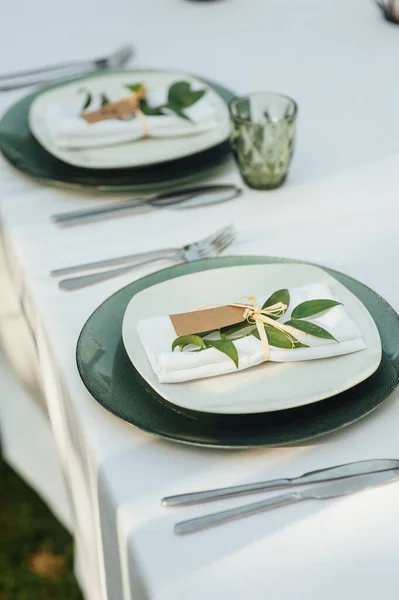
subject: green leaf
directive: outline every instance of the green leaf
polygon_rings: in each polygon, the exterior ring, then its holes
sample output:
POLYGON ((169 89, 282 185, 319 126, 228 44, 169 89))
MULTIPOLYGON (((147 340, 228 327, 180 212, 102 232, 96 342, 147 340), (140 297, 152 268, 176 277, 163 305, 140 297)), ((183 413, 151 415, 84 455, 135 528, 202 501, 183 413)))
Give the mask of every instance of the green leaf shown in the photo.
POLYGON ((266 334, 270 345, 276 347, 281 348, 292 349, 293 347, 291 342, 289 338, 282 332, 272 327, 268 327, 266 330, 266 334))
MULTIPOLYGON (((263 305, 262 309, 280 302, 285 303, 288 309, 290 302, 290 295, 288 289, 280 289, 272 294, 266 301, 263 305)), ((275 320, 281 317, 273 316, 269 317, 275 320)))
MULTIPOLYGON (((298 340, 297 341, 294 337, 294 348, 309 348, 309 346, 305 344, 304 344, 298 340)), ((291 337, 293 337, 292 335, 291 337)))
POLYGON ((168 103, 165 107, 172 111, 178 116, 190 122, 192 122, 192 121, 184 112, 181 107, 172 103, 168 103))
POLYGON ((106 94, 102 93, 100 98, 101 100, 101 105, 102 107, 110 102, 110 100, 107 96, 106 94))
MULTIPOLYGON (((290 340, 284 333, 277 329, 271 326, 265 326, 266 333, 270 346, 286 349, 290 349, 304 347, 309 347, 306 345, 301 343, 301 342, 291 335, 292 340, 294 343, 294 347, 290 340)), ((252 333, 256 338, 260 340, 260 336, 258 331, 256 328, 252 333)))
POLYGON ((250 325, 245 319, 245 321, 235 324, 223 327, 220 330, 220 334, 222 338, 226 338, 227 336, 232 335, 250 326, 250 325))
POLYGON ((315 300, 305 301, 293 309, 291 317, 292 319, 305 318, 319 314, 328 310, 338 305, 341 305, 341 303, 334 300, 326 299, 317 299, 315 300))
POLYGON ((144 114, 148 116, 159 116, 164 115, 164 111, 163 113, 162 107, 153 107, 149 106, 146 99, 142 99, 140 104, 140 108, 143 113, 144 114))
POLYGON ((130 90, 131 92, 135 93, 139 91, 143 86, 143 84, 141 83, 136 83, 134 84, 126 85, 126 88, 130 90))
POLYGON ((235 346, 232 341, 225 339, 219 340, 204 340, 205 347, 213 347, 228 356, 234 363, 237 368, 238 368, 239 359, 237 350, 235 346))
POLYGON ((289 325, 299 330, 319 338, 327 339, 331 339, 338 342, 334 336, 323 328, 311 322, 297 319, 294 319, 283 324, 289 325))
POLYGON ((186 336, 181 336, 175 339, 172 344, 172 351, 177 347, 179 347, 181 351, 183 350, 185 346, 192 344, 200 347, 204 346, 204 341, 200 336, 194 335, 184 335, 186 336))
POLYGON ((185 81, 180 81, 173 84, 169 89, 167 102, 169 107, 174 106, 183 109, 187 108, 191 106, 201 98, 205 95, 205 90, 192 90, 190 84, 185 81))
POLYGON ((90 92, 83 88, 82 88, 78 90, 79 93, 83 93, 82 92, 86 94, 86 99, 83 106, 81 110, 83 111, 85 110, 91 105, 92 101, 92 95, 90 92))
MULTIPOLYGON (((219 330, 207 330, 209 331, 202 332, 198 332, 194 335, 200 336, 198 337, 204 338, 209 335, 215 333, 219 333, 219 330)), ((0 599, 1 600, 1 597, 0 599)))

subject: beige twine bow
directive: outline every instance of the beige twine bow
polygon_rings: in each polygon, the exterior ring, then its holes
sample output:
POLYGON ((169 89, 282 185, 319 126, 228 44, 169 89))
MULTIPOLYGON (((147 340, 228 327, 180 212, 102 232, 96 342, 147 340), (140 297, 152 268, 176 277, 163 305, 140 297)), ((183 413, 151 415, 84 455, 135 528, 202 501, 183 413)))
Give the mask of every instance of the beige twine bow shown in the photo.
POLYGON ((229 305, 244 308, 244 317, 248 323, 256 325, 263 348, 265 362, 270 359, 270 347, 264 325, 267 324, 284 333, 294 349, 295 341, 293 337, 307 337, 307 334, 293 327, 286 325, 275 320, 270 317, 275 317, 279 318, 283 316, 288 306, 281 301, 275 304, 261 309, 257 306, 257 302, 255 296, 244 296, 239 299, 247 299, 248 303, 234 303, 229 305))

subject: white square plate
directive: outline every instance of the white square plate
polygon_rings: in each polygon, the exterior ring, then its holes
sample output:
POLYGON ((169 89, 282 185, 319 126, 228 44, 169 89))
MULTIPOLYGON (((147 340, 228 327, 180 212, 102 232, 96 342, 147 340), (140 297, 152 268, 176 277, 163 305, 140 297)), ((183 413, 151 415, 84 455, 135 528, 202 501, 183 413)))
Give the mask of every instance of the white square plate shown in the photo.
POLYGON ((369 377, 379 366, 381 359, 381 342, 375 323, 364 305, 346 288, 323 270, 313 266, 290 263, 284 264, 237 266, 199 272, 168 280, 146 289, 134 296, 128 305, 123 319, 122 336, 128 356, 140 374, 164 399, 177 406, 198 411, 222 414, 259 413, 293 408, 325 399, 352 387, 369 377), (253 295, 260 297, 270 294, 278 289, 310 284, 317 282, 326 283, 360 330, 367 345, 366 349, 352 354, 319 360, 284 363, 265 363, 253 368, 226 375, 176 384, 161 384, 152 370, 137 331, 138 320, 146 318, 188 311, 205 304, 234 302, 242 296, 253 295))
POLYGON ((66 163, 80 167, 94 169, 109 169, 148 166, 180 158, 203 151, 227 140, 229 136, 229 117, 226 103, 219 95, 202 81, 181 72, 165 71, 147 71, 106 74, 72 82, 40 94, 32 103, 29 114, 29 126, 32 133, 39 143, 50 153, 66 163), (117 145, 82 149, 67 149, 55 147, 48 132, 44 117, 49 106, 54 105, 66 106, 79 112, 85 97, 78 91, 85 87, 94 95, 105 93, 113 100, 126 96, 126 85, 141 82, 150 90, 167 88, 175 81, 186 80, 191 84, 207 90, 210 101, 214 104, 218 126, 208 131, 191 136, 163 139, 154 139, 138 140, 117 145))

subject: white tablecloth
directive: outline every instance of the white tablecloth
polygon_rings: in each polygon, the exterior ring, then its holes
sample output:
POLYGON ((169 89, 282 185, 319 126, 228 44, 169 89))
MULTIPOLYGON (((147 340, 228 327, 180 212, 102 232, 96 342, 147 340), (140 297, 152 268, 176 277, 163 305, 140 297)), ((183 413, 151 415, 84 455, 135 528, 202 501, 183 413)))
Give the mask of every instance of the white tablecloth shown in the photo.
MULTIPOLYGON (((1 286, 1 329, 4 347, 16 370, 37 397, 42 389, 67 488, 76 542, 76 571, 88 600, 197 600, 205 598, 231 600, 353 599, 396 598, 399 551, 398 484, 331 501, 305 503, 262 514, 187 538, 173 536, 173 522, 207 511, 238 504, 238 500, 201 507, 167 511, 159 504, 162 495, 275 477, 294 476, 311 469, 365 458, 399 457, 399 395, 396 391, 375 413, 338 433, 290 447, 241 451, 221 451, 183 446, 163 441, 121 422, 98 405, 82 384, 75 365, 75 344, 87 316, 109 295, 133 279, 152 272, 153 266, 69 295, 59 291, 48 270, 108 256, 186 243, 232 221, 240 231, 230 253, 261 253, 305 259, 342 270, 371 286, 399 310, 399 287, 396 273, 399 243, 399 81, 396 74, 399 45, 399 28, 385 23, 371 1, 359 0, 324 2, 316 0, 228 0, 213 3, 178 0, 117 0, 113 3, 71 0, 63 4, 41 0, 25 5, 22 16, 18 3, 10 4, 2 28, 0 72, 54 61, 98 54, 128 39, 138 46, 137 65, 183 69, 218 81, 242 93, 266 88, 291 94, 299 103, 297 148, 288 183, 273 193, 246 192, 234 203, 184 212, 170 210, 61 231, 49 223, 49 214, 93 204, 93 195, 49 188, 25 178, 0 159, 0 209, 4 250, 1 286)), ((225 181, 240 181, 232 164, 218 179, 225 181)), ((0 107, 5 109, 22 94, 1 94, 0 107)), ((27 446, 22 422, 18 441, 22 452, 27 446)), ((2 411, 7 411, 11 398, 1 393, 2 411)))

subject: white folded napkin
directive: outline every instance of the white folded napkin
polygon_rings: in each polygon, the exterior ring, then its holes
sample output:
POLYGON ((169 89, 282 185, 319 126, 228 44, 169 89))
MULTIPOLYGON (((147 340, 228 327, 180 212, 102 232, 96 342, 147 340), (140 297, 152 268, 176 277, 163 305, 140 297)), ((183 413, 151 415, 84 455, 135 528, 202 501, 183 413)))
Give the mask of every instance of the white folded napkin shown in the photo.
MULTIPOLYGON (((141 119, 122 120, 112 119, 90 124, 80 117, 79 113, 68 107, 56 105, 50 105, 44 115, 45 125, 53 144, 60 148, 84 148, 114 145, 136 140, 143 138, 143 125, 141 119)), ((207 92, 203 97, 184 111, 191 121, 179 117, 171 111, 167 114, 162 116, 146 116, 149 136, 155 138, 166 138, 193 135, 212 129, 216 124, 216 108, 207 92)), ((166 102, 167 89, 148 94, 148 102, 150 106, 159 106, 166 102)), ((93 110, 100 107, 95 106, 93 110)))
MULTIPOLYGON (((230 373, 257 365, 264 361, 263 346, 253 335, 234 341, 239 357, 238 370, 230 358, 215 348, 210 348, 201 352, 190 352, 186 349, 182 352, 178 349, 170 350, 176 334, 168 315, 138 321, 138 332, 152 368, 161 383, 173 383, 230 373)), ((339 341, 319 338, 309 335, 305 339, 297 337, 309 348, 283 349, 270 346, 270 360, 276 362, 300 361, 324 358, 352 353, 366 348, 361 332, 345 310, 344 306, 340 305, 333 308, 317 317, 306 319, 328 330, 339 341)), ((290 289, 290 306, 281 322, 288 321, 294 308, 304 301, 318 299, 336 299, 328 286, 320 283, 290 289)), ((266 301, 267 297, 257 299, 260 306, 266 301)))

